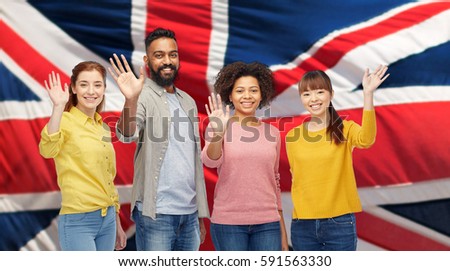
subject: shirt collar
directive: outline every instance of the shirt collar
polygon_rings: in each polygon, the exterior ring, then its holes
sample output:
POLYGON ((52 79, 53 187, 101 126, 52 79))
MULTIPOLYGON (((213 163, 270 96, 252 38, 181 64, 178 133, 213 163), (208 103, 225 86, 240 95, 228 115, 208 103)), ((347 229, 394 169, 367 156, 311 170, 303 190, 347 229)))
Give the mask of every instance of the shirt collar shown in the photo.
MULTIPOLYGON (((160 86, 155 82, 149 78, 146 78, 147 82, 150 87, 157 95, 161 97, 166 91, 164 88, 160 86)), ((182 98, 184 97, 182 93, 179 90, 178 92, 176 86, 174 86, 175 92, 177 95, 178 96, 182 98)))
MULTIPOLYGON (((90 120, 92 120, 93 119, 86 115, 84 113, 74 106, 72 106, 71 110, 70 108, 70 113, 79 121, 84 124, 90 120)), ((102 119, 101 115, 96 112, 94 118, 94 119, 96 123, 102 124, 102 119)))

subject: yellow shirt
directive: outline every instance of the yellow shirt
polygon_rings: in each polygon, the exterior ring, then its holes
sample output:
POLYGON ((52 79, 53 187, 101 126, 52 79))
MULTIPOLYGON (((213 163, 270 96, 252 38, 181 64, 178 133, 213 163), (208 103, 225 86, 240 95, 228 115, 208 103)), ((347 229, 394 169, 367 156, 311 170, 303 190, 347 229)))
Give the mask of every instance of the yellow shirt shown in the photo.
POLYGON ((326 133, 326 129, 315 132, 308 131, 303 124, 292 129, 286 136, 286 149, 292 175, 292 181, 291 194, 294 208, 293 213, 293 219, 313 219, 328 218, 350 213, 362 211, 360 200, 358 195, 352 160, 352 151, 354 147, 363 148, 368 148, 375 142, 376 132, 376 122, 375 111, 363 111, 362 127, 352 121, 343 120, 343 133, 346 140, 338 145, 331 142, 330 135, 326 133))
POLYGON ((116 173, 115 151, 111 142, 111 134, 109 126, 104 124, 100 115, 96 113, 95 120, 87 116, 74 106, 69 112, 64 112, 61 120, 60 129, 57 133, 49 135, 46 124, 41 133, 41 140, 39 146, 41 155, 46 158, 54 158, 59 186, 61 191, 62 199, 60 214, 67 214, 89 212, 102 209, 102 216, 106 215, 107 208, 114 205, 117 213, 120 207, 118 193, 113 183, 116 173))

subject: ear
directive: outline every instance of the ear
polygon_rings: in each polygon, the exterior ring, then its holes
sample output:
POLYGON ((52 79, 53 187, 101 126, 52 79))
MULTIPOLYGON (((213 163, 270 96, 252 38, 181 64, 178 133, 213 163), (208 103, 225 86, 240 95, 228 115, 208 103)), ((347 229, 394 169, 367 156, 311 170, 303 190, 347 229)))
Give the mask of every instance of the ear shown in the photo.
POLYGON ((147 64, 148 63, 148 59, 147 55, 144 55, 143 57, 143 61, 147 64))
POLYGON ((74 86, 72 85, 70 85, 70 87, 72 91, 73 94, 76 94, 76 90, 74 86))

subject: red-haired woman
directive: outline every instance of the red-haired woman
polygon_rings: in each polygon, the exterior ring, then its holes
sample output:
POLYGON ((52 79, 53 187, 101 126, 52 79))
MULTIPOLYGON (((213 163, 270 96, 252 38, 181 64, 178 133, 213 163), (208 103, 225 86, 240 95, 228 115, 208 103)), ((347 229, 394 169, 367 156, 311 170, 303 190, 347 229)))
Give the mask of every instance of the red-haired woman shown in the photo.
POLYGON ((106 250, 123 249, 126 244, 126 236, 120 224, 119 215, 119 196, 113 182, 116 174, 116 160, 109 127, 104 123, 99 113, 103 109, 106 83, 106 71, 104 67, 96 62, 88 61, 80 63, 73 68, 70 85, 65 84, 63 89, 59 74, 51 73, 45 83, 45 87, 53 104, 53 111, 48 123, 43 129, 39 146, 41 155, 46 158, 53 158, 55 163, 58 183, 62 196, 62 200, 58 224, 59 242, 62 250, 106 250))

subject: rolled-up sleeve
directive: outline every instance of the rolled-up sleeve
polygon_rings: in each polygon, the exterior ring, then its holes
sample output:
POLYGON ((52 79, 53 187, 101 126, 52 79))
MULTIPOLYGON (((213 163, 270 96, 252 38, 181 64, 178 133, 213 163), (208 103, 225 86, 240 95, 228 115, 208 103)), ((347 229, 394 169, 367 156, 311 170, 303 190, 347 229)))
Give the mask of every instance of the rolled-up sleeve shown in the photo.
POLYGON ((45 158, 53 158, 57 156, 58 155, 62 145, 64 141, 64 136, 61 130, 53 134, 48 134, 47 125, 43 128, 43 129, 41 133, 41 139, 39 145, 39 150, 41 155, 45 158))

